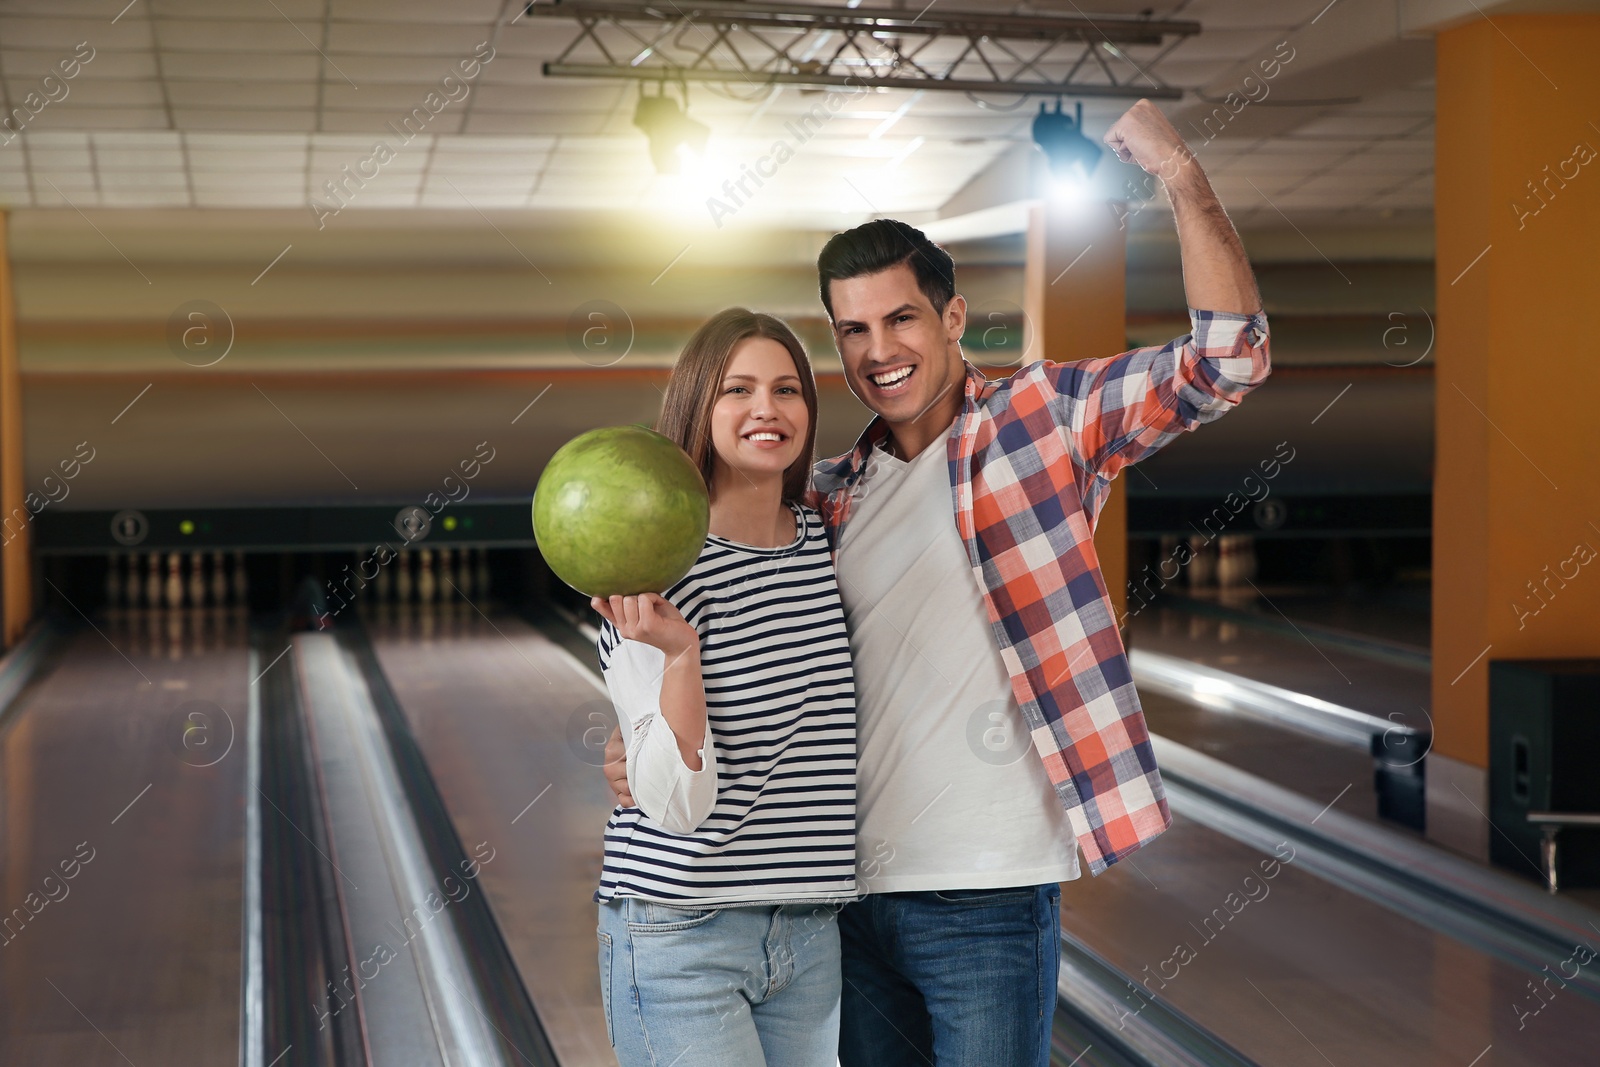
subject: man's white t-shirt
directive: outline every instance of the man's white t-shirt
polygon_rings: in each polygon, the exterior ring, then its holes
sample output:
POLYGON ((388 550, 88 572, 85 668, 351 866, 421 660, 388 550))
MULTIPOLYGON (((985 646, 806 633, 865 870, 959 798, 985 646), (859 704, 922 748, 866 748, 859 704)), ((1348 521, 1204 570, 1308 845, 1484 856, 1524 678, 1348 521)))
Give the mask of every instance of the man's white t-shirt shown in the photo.
POLYGON ((860 482, 835 562, 846 615, 856 679, 858 746, 858 882, 868 893, 1033 886, 1079 876, 1074 833, 1032 744, 989 624, 986 607, 955 523, 944 441, 940 437, 907 463, 875 447, 860 482))

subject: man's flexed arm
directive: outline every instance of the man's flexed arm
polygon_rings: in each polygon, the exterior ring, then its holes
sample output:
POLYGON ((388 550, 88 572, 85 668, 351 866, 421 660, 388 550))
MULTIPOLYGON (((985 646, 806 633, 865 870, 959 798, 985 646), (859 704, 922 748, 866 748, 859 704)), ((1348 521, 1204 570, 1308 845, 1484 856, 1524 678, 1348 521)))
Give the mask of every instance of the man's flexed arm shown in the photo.
POLYGON ((1035 373, 1048 385, 1049 401, 1076 464, 1085 500, 1102 491, 1121 468, 1147 457, 1177 435, 1221 416, 1270 374, 1268 330, 1256 284, 1240 240, 1192 153, 1159 109, 1142 99, 1112 125, 1104 140, 1122 160, 1134 162, 1164 182, 1175 208, 1192 330, 1159 347, 1137 349, 1114 356, 1064 363, 1043 362, 1035 373))
POLYGON ((1140 100, 1112 125, 1103 140, 1123 162, 1133 162, 1162 181, 1172 203, 1177 226, 1188 307, 1201 310, 1252 314, 1263 308, 1254 277, 1239 238, 1195 156, 1160 110, 1148 100, 1140 100))

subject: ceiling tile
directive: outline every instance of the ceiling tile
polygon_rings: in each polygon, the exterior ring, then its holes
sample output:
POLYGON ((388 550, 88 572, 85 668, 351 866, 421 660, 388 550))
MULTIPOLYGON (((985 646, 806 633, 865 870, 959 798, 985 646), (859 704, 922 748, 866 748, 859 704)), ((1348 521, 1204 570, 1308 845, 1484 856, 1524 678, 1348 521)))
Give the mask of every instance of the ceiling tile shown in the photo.
POLYGON ((333 54, 438 57, 451 60, 468 59, 478 55, 478 46, 486 42, 489 35, 486 27, 473 25, 384 23, 379 24, 333 21, 324 48, 333 54))
POLYGON ((473 113, 466 131, 475 134, 490 134, 501 133, 521 136, 574 134, 581 135, 594 135, 604 130, 611 117, 609 112, 556 112, 516 115, 473 113))
POLYGON ((102 167, 100 182, 102 189, 118 188, 122 189, 187 188, 188 182, 185 175, 180 171, 170 171, 115 170, 102 167))
POLYGON ((369 197, 364 197, 357 205, 352 205, 352 209, 411 207, 415 206, 416 196, 414 192, 374 193, 369 197))
POLYGON ((448 4, 442 4, 435 0, 341 0, 338 13, 341 20, 359 22, 447 23, 452 22, 472 23, 487 26, 492 25, 507 8, 503 0, 453 0, 448 4))
POLYGON ((161 68, 170 81, 208 80, 255 81, 281 81, 314 84, 323 68, 323 59, 308 49, 304 54, 271 54, 172 51, 163 53, 161 68))
POLYGON ((189 133, 186 138, 188 145, 192 148, 219 149, 271 149, 278 150, 305 149, 309 143, 307 135, 302 133, 260 133, 256 134, 229 132, 198 131, 189 133))
MULTIPOLYGON (((147 0, 145 18, 151 8, 157 9, 163 21, 178 19, 215 19, 254 20, 253 5, 240 5, 237 9, 211 0, 147 0)), ((321 18, 326 8, 325 0, 272 0, 271 8, 282 17, 292 20, 308 30, 307 23, 314 23, 321 18)))
MULTIPOLYGON (((324 105, 334 109, 365 112, 377 116, 379 122, 389 118, 397 122, 418 108, 431 115, 426 103, 430 93, 437 94, 434 104, 441 114, 461 107, 470 96, 451 101, 436 82, 429 82, 414 75, 407 80, 359 82, 357 89, 340 80, 330 80, 324 88, 324 105)), ((454 95, 461 96, 461 89, 453 89, 454 95)))
POLYGON ((26 136, 42 135, 48 131, 82 131, 112 128, 126 129, 165 128, 169 125, 166 113, 162 108, 84 108, 47 109, 31 121, 26 128, 26 136))
POLYGON ((185 107, 174 107, 173 120, 180 128, 197 131, 247 131, 274 132, 305 131, 313 120, 311 116, 291 111, 185 107))
POLYGON ((169 148, 134 149, 105 147, 96 139, 95 161, 102 174, 123 171, 146 171, 176 169, 180 171, 184 164, 184 156, 180 149, 169 148))
POLYGON ((61 58, 74 54, 78 42, 89 41, 97 53, 102 49, 136 49, 149 47, 150 41, 149 25, 145 20, 123 19, 114 23, 105 15, 103 7, 96 17, 78 18, 44 17, 6 14, 0 32, 9 47, 28 47, 51 53, 61 58))
POLYGON ((86 174, 90 165, 90 158, 87 148, 80 150, 50 149, 35 149, 30 152, 29 161, 34 170, 54 173, 74 172, 86 174))
POLYGON ((1368 140, 1375 136, 1397 135, 1408 131, 1417 125, 1420 116, 1407 114, 1365 115, 1335 114, 1314 119, 1297 128, 1291 135, 1296 138, 1335 137, 1368 140))
POLYGON ((294 171, 305 167, 305 153, 281 150, 225 149, 198 148, 191 145, 187 153, 190 166, 196 173, 204 172, 220 174, 249 173, 274 170, 294 171))
MULTIPOLYGON (((288 19, 242 19, 160 18, 154 22, 155 41, 163 51, 280 53, 314 53, 321 46, 321 34, 315 22, 309 19, 300 21, 298 27, 288 19)), ((139 22, 124 20, 120 25, 141 26, 139 22)), ((140 43, 147 44, 149 39, 145 37, 140 43)))
MULTIPOLYGON (((40 121, 46 116, 83 107, 123 107, 130 106, 161 107, 163 102, 161 83, 151 80, 119 79, 104 79, 96 80, 81 78, 61 83, 67 91, 64 97, 56 90, 57 99, 50 101, 40 113, 40 121)), ((23 102, 29 92, 37 87, 21 79, 7 78, 7 86, 13 106, 23 102)))
POLYGON ((266 109, 311 111, 317 99, 317 86, 307 82, 225 82, 212 80, 200 81, 175 81, 168 86, 169 99, 174 107, 266 109))
POLYGON ((186 189, 127 189, 117 188, 104 190, 99 197, 99 206, 117 208, 187 207, 191 201, 186 189))
POLYGON ((22 136, 22 140, 30 149, 42 149, 86 148, 89 143, 89 134, 83 132, 39 129, 35 126, 26 130, 22 136))
POLYGON ((93 132, 90 136, 97 147, 116 147, 139 148, 171 147, 179 145, 182 134, 178 131, 132 131, 111 130, 93 132))

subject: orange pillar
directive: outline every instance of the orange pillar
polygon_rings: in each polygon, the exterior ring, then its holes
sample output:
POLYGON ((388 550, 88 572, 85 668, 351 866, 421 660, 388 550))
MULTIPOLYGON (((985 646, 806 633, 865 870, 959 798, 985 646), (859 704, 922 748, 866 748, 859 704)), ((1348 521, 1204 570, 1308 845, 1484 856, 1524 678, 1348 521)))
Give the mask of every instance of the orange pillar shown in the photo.
MULTIPOLYGON (((1115 355, 1127 349, 1125 304, 1126 232, 1116 211, 1106 202, 1068 205, 1049 200, 1030 211, 1025 270, 1025 311, 1033 336, 1025 358, 1067 362, 1115 355)), ((1125 478, 1115 480, 1093 534, 1096 550, 1117 619, 1126 613, 1128 562, 1125 478)))
POLYGON ((32 588, 30 554, 32 513, 25 505, 25 493, 20 369, 18 359, 14 296, 9 255, 9 212, 0 212, 0 514, 3 543, 0 550, 0 637, 7 649, 21 637, 32 615, 32 588))
POLYGON ((1593 313, 1600 287, 1600 72, 1600 15, 1518 15, 1477 21, 1440 33, 1437 40, 1436 273, 1438 316, 1433 562, 1432 696, 1435 742, 1428 766, 1428 836, 1473 855, 1487 852, 1488 664, 1492 659, 1600 657, 1600 434, 1593 431, 1595 397, 1600 394, 1600 340, 1593 313))

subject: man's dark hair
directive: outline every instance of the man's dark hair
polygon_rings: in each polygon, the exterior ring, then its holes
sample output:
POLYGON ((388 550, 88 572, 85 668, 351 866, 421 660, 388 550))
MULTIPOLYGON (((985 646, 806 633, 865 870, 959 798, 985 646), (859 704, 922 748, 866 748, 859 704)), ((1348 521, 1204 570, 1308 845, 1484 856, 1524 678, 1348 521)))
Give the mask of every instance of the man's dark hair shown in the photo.
POLYGON ((910 265, 919 287, 937 314, 941 315, 956 292, 953 259, 944 249, 927 238, 923 232, 899 220, 879 219, 833 235, 818 256, 819 294, 831 321, 834 317, 830 289, 830 282, 879 273, 902 264, 910 265))

